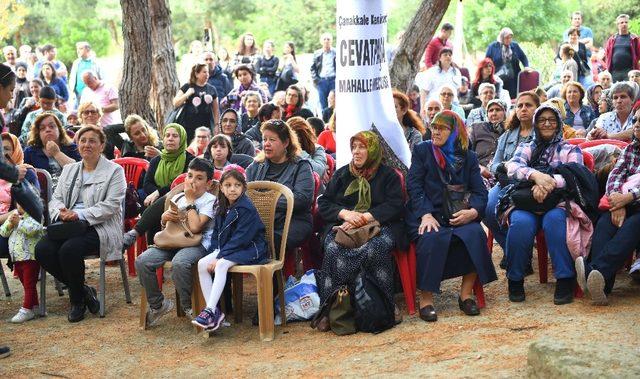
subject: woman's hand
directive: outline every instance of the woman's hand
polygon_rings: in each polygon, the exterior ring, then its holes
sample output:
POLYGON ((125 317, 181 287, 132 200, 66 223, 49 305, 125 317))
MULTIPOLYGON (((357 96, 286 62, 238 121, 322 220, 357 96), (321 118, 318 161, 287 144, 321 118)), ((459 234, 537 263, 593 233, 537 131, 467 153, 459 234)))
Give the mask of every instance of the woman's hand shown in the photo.
POLYGON ((344 209, 339 213, 339 217, 346 222, 351 224, 355 227, 360 227, 366 225, 368 221, 366 215, 352 210, 344 209))
POLYGON ((60 211, 59 215, 59 219, 66 222, 79 220, 79 217, 77 213, 73 211, 66 208, 61 208, 60 211))
POLYGON ((146 157, 150 159, 155 157, 161 154, 161 151, 155 147, 149 145, 144 147, 145 155, 146 157))
POLYGON ((584 130, 576 130, 576 132, 575 137, 578 138, 582 138, 586 137, 586 131, 584 130))
POLYGON ((553 191, 556 187, 556 182, 554 178, 550 175, 539 172, 534 172, 530 177, 530 179, 533 179, 536 185, 543 187, 547 192, 553 191))
POLYGON ((543 203, 549 193, 545 188, 537 184, 532 187, 532 191, 534 199, 539 203, 543 203))
POLYGON ((426 231, 428 233, 432 231, 438 232, 439 230, 440 225, 436 219, 429 213, 424 215, 423 215, 421 219, 421 223, 418 229, 418 234, 421 235, 426 231))
POLYGON ((144 201, 144 205, 148 207, 149 206, 159 198, 159 192, 156 190, 147 196, 144 201))
POLYGON ((628 204, 633 201, 633 194, 629 193, 626 194, 616 193, 609 194, 608 198, 611 208, 610 210, 612 211, 623 208, 628 204))
POLYGON ((592 140, 602 139, 606 139, 607 137, 607 132, 602 128, 598 127, 593 129, 592 129, 590 133, 587 135, 587 139, 592 140))
POLYGON ((611 220, 614 226, 618 227, 618 228, 622 227, 626 217, 626 208, 623 207, 618 209, 611 211, 611 220))
POLYGON ((45 146, 44 148, 44 152, 46 156, 51 157, 55 157, 60 151, 60 149, 57 143, 53 141, 48 141, 45 146))
POLYGON ((481 176, 487 179, 489 179, 493 176, 486 166, 480 165, 480 172, 481 176))
POLYGON ((217 258, 207 265, 207 270, 210 274, 214 274, 215 272, 215 268, 217 264, 218 260, 217 258))
POLYGON ((469 209, 461 210, 453 214, 453 218, 449 220, 450 225, 455 226, 461 226, 467 224, 471 222, 477 218, 479 214, 473 207, 469 209))
POLYGON ((347 231, 355 228, 356 227, 352 224, 348 222, 345 222, 339 226, 343 231, 347 231))

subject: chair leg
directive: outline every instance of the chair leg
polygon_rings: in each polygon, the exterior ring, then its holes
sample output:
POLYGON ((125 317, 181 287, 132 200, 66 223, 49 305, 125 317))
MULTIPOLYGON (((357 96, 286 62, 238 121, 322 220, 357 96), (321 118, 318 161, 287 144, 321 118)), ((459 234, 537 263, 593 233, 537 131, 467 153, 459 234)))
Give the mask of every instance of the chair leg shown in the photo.
POLYGON ((104 318, 105 314, 105 301, 106 295, 105 297, 106 289, 106 261, 100 258, 100 278, 99 299, 100 307, 99 314, 100 318, 104 318))
POLYGON ((146 293, 144 287, 141 288, 140 310, 140 319, 139 324, 142 329, 145 330, 147 329, 147 307, 148 309, 146 293))
POLYGON ((272 341, 274 338, 275 331, 273 307, 273 277, 269 275, 268 271, 263 268, 261 268, 256 277, 257 282, 262 284, 257 286, 258 290, 258 307, 259 327, 260 337, 261 341, 272 341))
POLYGON ((473 290, 476 297, 477 302, 478 306, 479 309, 485 308, 486 304, 484 292, 483 287, 478 278, 475 281, 473 290))
POLYGON ((126 250, 127 262, 129 274, 130 276, 134 277, 136 276, 135 263, 135 256, 136 244, 133 245, 126 250))
POLYGON ((278 292, 279 294, 281 314, 281 324, 282 326, 286 326, 286 314, 285 310, 286 300, 284 296, 284 279, 282 274, 282 270, 279 270, 274 274, 278 276, 277 277, 278 292))
POLYGON ((408 252, 404 252, 396 250, 393 253, 397 267, 400 277, 406 304, 407 308, 409 314, 415 314, 415 294, 413 291, 413 287, 410 282, 411 282, 411 275, 409 271, 409 267, 408 252))
POLYGON ((545 237, 543 233, 539 232, 536 236, 536 242, 538 254, 538 264, 540 283, 548 283, 548 254, 545 237))
POLYGON ((120 269, 122 278, 123 286, 125 294, 125 299, 127 304, 131 304, 132 302, 131 298, 129 285, 126 268, 125 269, 125 264, 123 259, 120 259, 119 262, 120 269))
POLYGON ((40 301, 39 308, 40 316, 45 318, 46 314, 46 271, 41 266, 40 271, 40 301))
POLYGON ((8 282, 5 275, 4 270, 2 266, 2 264, 0 261, 0 279, 2 282, 3 287, 5 294, 6 297, 11 297, 11 292, 9 287, 8 282))
MULTIPOLYGON (((232 284, 233 306, 234 320, 236 324, 242 323, 243 311, 243 306, 242 302, 243 298, 243 273, 236 273, 232 275, 232 284)), ((260 288, 260 283, 257 283, 257 287, 260 288)))
POLYGON ((156 270, 156 275, 158 282, 159 290, 162 291, 163 284, 164 278, 164 269, 165 268, 161 267, 156 270))

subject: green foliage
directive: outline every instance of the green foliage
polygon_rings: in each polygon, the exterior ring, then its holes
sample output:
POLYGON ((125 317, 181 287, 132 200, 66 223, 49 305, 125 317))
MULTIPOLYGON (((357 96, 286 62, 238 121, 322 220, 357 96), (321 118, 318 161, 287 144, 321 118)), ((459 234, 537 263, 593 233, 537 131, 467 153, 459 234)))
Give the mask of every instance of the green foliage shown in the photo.
POLYGON ((59 37, 54 40, 54 45, 58 46, 58 58, 65 62, 73 62, 77 57, 75 43, 79 41, 85 41, 89 42, 98 57, 105 56, 109 49, 111 41, 111 35, 108 30, 101 26, 95 19, 79 19, 77 20, 72 20, 62 25, 59 37))
POLYGON ((519 44, 526 54, 529 61, 529 65, 540 73, 540 83, 546 83, 550 82, 556 67, 554 63, 555 51, 547 44, 537 45, 530 42, 521 42, 519 44))
POLYGON ((631 32, 638 34, 640 33, 640 3, 636 0, 620 0, 612 1, 590 0, 583 0, 583 24, 591 28, 594 33, 594 41, 597 47, 604 44, 609 36, 617 32, 617 28, 615 20, 619 14, 627 14, 631 16, 630 25, 631 32))

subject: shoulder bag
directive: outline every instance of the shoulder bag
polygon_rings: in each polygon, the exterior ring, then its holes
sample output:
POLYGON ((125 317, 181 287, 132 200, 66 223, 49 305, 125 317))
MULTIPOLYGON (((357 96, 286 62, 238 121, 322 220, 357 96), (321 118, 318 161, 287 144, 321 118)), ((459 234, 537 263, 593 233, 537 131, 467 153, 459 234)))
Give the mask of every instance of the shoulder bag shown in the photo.
MULTIPOLYGON (((154 245, 160 249, 171 250, 200 245, 202 238, 202 233, 193 233, 190 229, 188 224, 186 211, 180 211, 176 203, 172 199, 170 202, 170 208, 177 212, 179 214, 180 222, 175 222, 169 221, 163 230, 155 234, 154 239, 154 245)), ((181 194, 176 201, 185 195, 181 194)))
POLYGON ((438 167, 435 168, 437 170, 443 185, 443 200, 441 213, 444 224, 448 225, 450 219, 454 218, 454 214, 462 210, 470 209, 469 199, 470 197, 470 193, 464 184, 459 184, 455 185, 449 184, 447 180, 445 180, 442 170, 438 167))

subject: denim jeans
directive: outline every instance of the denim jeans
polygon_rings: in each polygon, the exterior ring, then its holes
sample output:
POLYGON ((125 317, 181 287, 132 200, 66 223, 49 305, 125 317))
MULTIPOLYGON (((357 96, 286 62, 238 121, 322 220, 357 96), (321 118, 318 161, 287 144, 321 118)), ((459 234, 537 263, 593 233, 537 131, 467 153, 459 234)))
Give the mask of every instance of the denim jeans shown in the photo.
POLYGON ((506 225, 504 228, 499 225, 496 214, 496 206, 500 198, 506 191, 497 184, 488 192, 488 200, 484 217, 483 222, 492 233, 495 239, 506 254, 506 246, 505 244, 507 233, 506 225))
POLYGON ((320 78, 317 83, 317 88, 319 100, 323 109, 328 108, 328 95, 331 90, 335 90, 335 77, 331 77, 329 78, 320 78))
POLYGON ((575 272, 574 261, 568 249, 566 239, 566 211, 561 208, 555 208, 540 216, 524 210, 513 210, 510 215, 510 226, 506 237, 507 253, 507 278, 514 281, 522 281, 525 276, 525 270, 531 260, 534 238, 540 228, 544 231, 547 246, 556 279, 575 278, 575 272))

